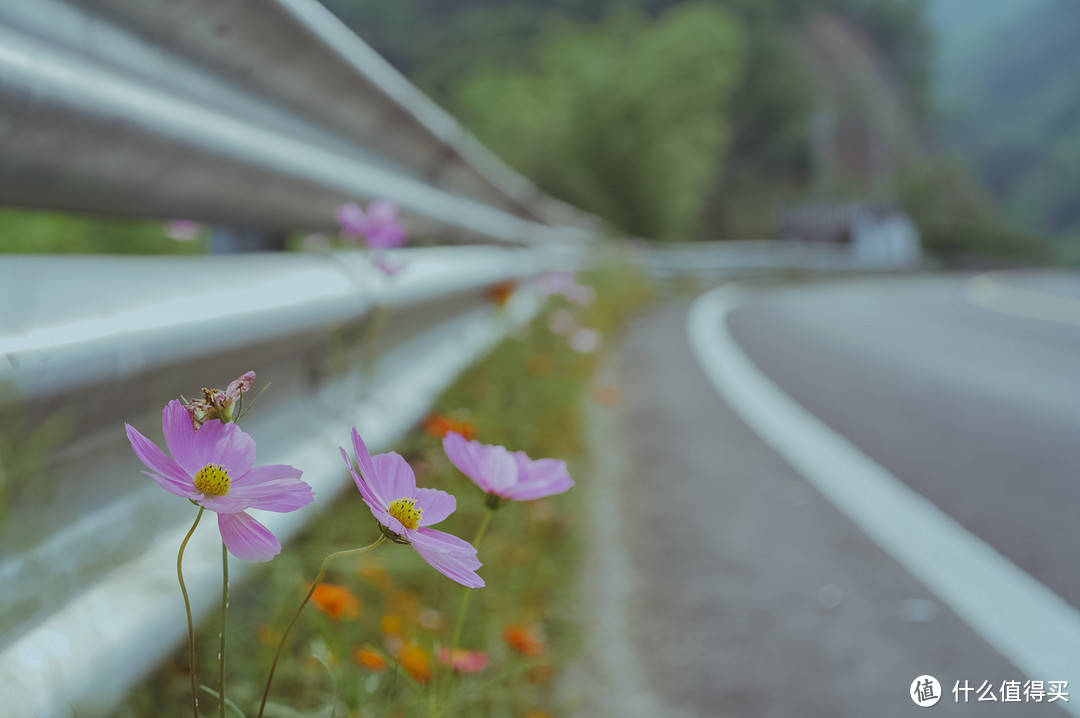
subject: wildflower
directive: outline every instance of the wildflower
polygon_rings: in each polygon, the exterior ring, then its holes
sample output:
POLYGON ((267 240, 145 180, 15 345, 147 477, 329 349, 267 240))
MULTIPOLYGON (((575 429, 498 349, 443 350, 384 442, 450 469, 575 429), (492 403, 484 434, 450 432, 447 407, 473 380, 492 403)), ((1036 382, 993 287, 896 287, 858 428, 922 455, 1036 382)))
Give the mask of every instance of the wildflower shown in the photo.
POLYGON ((458 433, 469 439, 475 438, 477 430, 475 424, 470 422, 457 420, 448 416, 437 414, 429 414, 424 421, 424 429, 426 433, 434 437, 443 438, 450 431, 458 433))
MULTIPOLYGON (((552 364, 550 356, 542 354, 534 354, 526 357, 524 364, 525 371, 532 376, 545 376, 551 373, 552 369, 552 364)), ((466 436, 466 438, 474 438, 472 437, 466 436)))
POLYGON ((517 652, 530 657, 537 657, 543 652, 544 640, 540 631, 535 625, 529 627, 518 625, 511 625, 504 628, 503 637, 508 646, 517 652))
POLYGON ((225 391, 217 389, 203 388, 203 399, 187 400, 185 406, 196 428, 208 421, 215 419, 225 422, 235 421, 238 417, 236 413, 244 393, 250 390, 256 377, 255 372, 249 371, 229 383, 225 391))
POLYGON ((265 625, 261 625, 256 630, 256 635, 259 641, 264 644, 271 645, 281 642, 282 634, 280 630, 265 625))
POLYGON ((407 228, 398 218, 399 209, 395 203, 382 199, 376 199, 369 204, 366 212, 354 203, 342 204, 337 211, 337 219, 346 237, 363 237, 371 249, 387 249, 400 247, 405 243, 407 236, 407 228))
POLYGON ((151 471, 143 471, 168 492, 184 497, 218 514, 218 525, 224 544, 233 555, 248 561, 267 561, 280 552, 281 546, 270 530, 246 513, 249 508, 287 513, 309 504, 314 499, 311 487, 300 479, 301 471, 289 465, 255 466, 256 443, 234 423, 225 423, 216 419, 207 421, 196 429, 190 415, 180 401, 174 399, 162 410, 162 424, 165 441, 172 459, 130 425, 125 424, 127 436, 137 456, 151 471))
POLYGON ((377 565, 365 565, 357 569, 357 574, 368 583, 385 593, 393 588, 393 581, 388 571, 381 566, 377 565))
POLYGON ((524 452, 511 452, 503 446, 482 444, 476 441, 469 441, 459 434, 450 431, 443 439, 444 452, 454 465, 489 495, 503 499, 522 501, 537 499, 564 492, 574 485, 564 461, 546 458, 532 461, 524 452))
POLYGON ((417 621, 422 628, 431 631, 436 631, 440 629, 444 622, 443 614, 437 610, 430 608, 422 608, 417 615, 417 621))
POLYGON ((491 286, 488 291, 488 296, 493 303, 500 307, 505 306, 513 295, 516 290, 516 282, 512 281, 503 281, 491 286))
POLYGON ((385 534, 395 542, 410 544, 424 560, 441 573, 462 585, 475 588, 484 586, 484 582, 475 572, 482 564, 476 558, 476 549, 469 543, 452 535, 428 528, 449 516, 456 508, 456 498, 440 490, 417 488, 414 473, 406 461, 395 452, 372 456, 354 427, 352 441, 359 469, 358 473, 344 448, 339 448, 359 491, 385 534))
POLYGON ((370 647, 355 649, 353 653, 353 662, 373 672, 378 672, 386 669, 387 665, 386 661, 381 654, 370 647))
POLYGON ((380 628, 385 635, 390 636, 400 635, 402 630, 403 620, 401 616, 397 614, 388 614, 383 615, 380 620, 380 628))
POLYGON ((547 295, 557 295, 562 296, 571 302, 580 305, 587 305, 595 301, 596 293, 592 287, 579 284, 576 279, 574 272, 568 271, 552 271, 544 274, 537 278, 536 283, 538 290, 547 295))
POLYGON ((450 649, 443 647, 438 651, 438 657, 441 663, 446 664, 451 664, 452 670, 462 673, 475 673, 485 668, 488 662, 488 657, 486 653, 482 652, 472 652, 462 649, 457 649, 452 652, 452 663, 450 649))
POLYGON ((399 663, 416 681, 425 682, 430 679, 431 675, 430 657, 427 651, 414 643, 407 643, 399 651, 397 657, 399 663))
POLYGON ((311 599, 317 609, 327 614, 334 620, 359 618, 360 613, 360 603, 358 598, 345 587, 335 584, 321 583, 315 589, 311 599))
POLYGON ((198 223, 188 220, 172 220, 165 225, 165 233, 167 237, 177 241, 192 241, 197 238, 201 228, 198 223))
POLYGON ((569 346, 574 350, 580 353, 592 353, 600 346, 600 334, 593 329, 579 328, 570 335, 568 342, 569 346))
POLYGON ((570 335, 579 328, 576 321, 571 313, 565 309, 560 309, 551 313, 548 317, 547 325, 553 334, 562 335, 570 335))

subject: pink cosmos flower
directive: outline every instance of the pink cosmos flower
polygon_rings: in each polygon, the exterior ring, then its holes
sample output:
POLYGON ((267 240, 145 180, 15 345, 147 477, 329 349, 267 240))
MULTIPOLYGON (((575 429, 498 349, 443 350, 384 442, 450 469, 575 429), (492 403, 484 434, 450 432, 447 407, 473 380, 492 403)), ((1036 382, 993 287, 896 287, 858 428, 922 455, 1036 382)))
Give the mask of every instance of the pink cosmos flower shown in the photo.
POLYGON ((596 292, 592 287, 578 283, 574 272, 568 271, 552 271, 539 276, 536 281, 537 288, 546 295, 559 295, 576 304, 583 305, 591 304, 596 299, 596 292))
POLYGON ((337 220, 346 236, 365 238, 368 246, 374 249, 387 249, 401 247, 407 238, 407 230, 403 222, 398 217, 399 207, 392 202, 382 199, 376 199, 369 204, 366 212, 354 203, 342 204, 336 211, 337 220))
POLYGON ((187 220, 173 220, 165 224, 165 233, 167 237, 177 241, 191 241, 197 238, 201 228, 199 224, 193 221, 187 220))
POLYGON ((239 419, 236 413, 242 394, 250 390, 257 375, 253 371, 249 371, 229 383, 225 392, 218 389, 202 388, 203 398, 187 400, 185 406, 196 429, 211 419, 217 419, 227 423, 239 419))
POLYGON ((477 551, 471 544, 457 537, 427 527, 446 519, 456 508, 456 499, 445 491, 417 487, 414 473, 404 458, 393 452, 372 456, 355 428, 352 432, 352 441, 359 469, 358 473, 343 446, 339 448, 363 499, 383 529, 394 542, 411 544, 421 557, 442 574, 466 587, 477 588, 486 585, 475 571, 482 565, 477 559, 477 551))
POLYGON ((443 439, 444 451, 452 463, 486 493, 504 499, 522 501, 533 500, 564 492, 574 485, 564 461, 546 458, 532 461, 524 452, 511 452, 503 446, 482 444, 477 441, 469 441, 456 432, 448 432, 443 439))
MULTIPOLYGON (((206 422, 196 429, 188 412, 180 401, 172 400, 162 411, 163 435, 172 458, 130 425, 125 424, 128 439, 137 457, 151 470, 143 472, 168 492, 189 499, 218 514, 218 524, 222 539, 229 552, 243 560, 265 562, 280 552, 281 545, 270 531, 245 512, 250 508, 279 512, 290 512, 311 503, 314 497, 311 487, 299 478, 303 472, 289 465, 254 466, 256 450, 255 441, 234 423, 224 423, 215 419, 206 422)), ((245 376, 236 381, 243 383, 245 376)))
POLYGON ((462 649, 456 649, 451 653, 450 649, 442 646, 438 651, 438 657, 440 661, 445 664, 450 664, 452 654, 452 669, 460 673, 475 673, 485 668, 488 662, 488 655, 483 652, 473 652, 462 649))

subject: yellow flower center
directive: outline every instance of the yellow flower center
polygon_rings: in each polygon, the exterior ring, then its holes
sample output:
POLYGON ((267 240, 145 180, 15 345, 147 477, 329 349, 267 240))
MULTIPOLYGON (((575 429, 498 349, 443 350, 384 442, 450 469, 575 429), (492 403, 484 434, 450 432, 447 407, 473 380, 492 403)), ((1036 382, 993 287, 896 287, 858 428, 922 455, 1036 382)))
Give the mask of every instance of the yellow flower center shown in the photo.
POLYGON ((396 519, 406 528, 411 530, 417 528, 422 515, 422 509, 416 506, 416 500, 409 498, 400 498, 391 502, 388 507, 388 512, 392 517, 396 519))
POLYGON ((207 464, 194 477, 195 488, 206 495, 215 496, 223 496, 228 494, 231 482, 229 471, 218 464, 207 464))

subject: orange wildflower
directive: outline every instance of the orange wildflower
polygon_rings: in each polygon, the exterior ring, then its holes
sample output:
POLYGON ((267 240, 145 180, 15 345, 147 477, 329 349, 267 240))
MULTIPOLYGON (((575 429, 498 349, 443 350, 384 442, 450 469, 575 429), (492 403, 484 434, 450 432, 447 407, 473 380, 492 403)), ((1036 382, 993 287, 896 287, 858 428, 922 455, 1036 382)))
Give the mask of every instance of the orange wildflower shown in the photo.
POLYGON ((516 282, 508 280, 494 285, 488 290, 488 296, 493 303, 501 307, 506 305, 516 290, 516 282))
POLYGON ((553 677, 554 671, 551 665, 538 665, 529 669, 526 674, 526 677, 529 682, 536 684, 549 683, 553 677))
POLYGON ((380 654, 370 647, 355 649, 353 653, 353 660, 356 664, 374 672, 378 672, 386 669, 387 665, 386 661, 380 654))
POLYGON ((415 618, 421 609, 421 602, 419 597, 415 594, 409 591, 403 590, 395 590, 389 597, 389 602, 398 614, 406 617, 415 618))
POLYGON ((543 649, 543 639, 535 626, 529 627, 518 625, 512 625, 504 628, 503 639, 513 650, 530 657, 538 657, 543 649))
POLYGON ((385 592, 390 591, 393 587, 393 581, 388 571, 380 565, 375 564, 360 567, 357 571, 358 575, 368 583, 373 585, 381 591, 385 592))
POLYGON ((402 616, 395 614, 384 614, 380 620, 380 627, 383 633, 389 636, 393 636, 400 635, 402 629, 403 621, 402 616))
POLYGON ((358 598, 350 592, 348 588, 339 585, 323 583, 318 585, 312 595, 312 601, 317 609, 327 614, 334 620, 359 618, 360 613, 360 603, 358 598))
POLYGON ((447 432, 452 431, 462 435, 469 440, 475 439, 477 431, 475 424, 465 421, 460 421, 444 415, 434 414, 429 414, 424 421, 424 429, 427 434, 439 438, 443 438, 447 432))
POLYGON ((540 354, 529 355, 525 360, 525 369, 531 376, 544 376, 550 373, 552 369, 551 359, 548 355, 540 354))
POLYGON ((431 676, 430 656, 427 651, 414 643, 404 644, 398 654, 398 662, 414 679, 420 682, 426 682, 431 676))
POLYGON ((265 625, 257 627, 257 638, 262 644, 273 645, 279 643, 282 637, 281 631, 265 625))

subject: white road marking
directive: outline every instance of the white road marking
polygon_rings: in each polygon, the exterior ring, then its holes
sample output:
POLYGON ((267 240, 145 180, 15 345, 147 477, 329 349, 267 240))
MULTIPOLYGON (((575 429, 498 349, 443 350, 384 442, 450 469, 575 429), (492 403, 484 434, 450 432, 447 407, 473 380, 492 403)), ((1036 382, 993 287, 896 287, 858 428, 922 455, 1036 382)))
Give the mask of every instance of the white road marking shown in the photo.
POLYGON ((978 274, 967 281, 965 288, 966 299, 972 304, 988 310, 1011 315, 1073 325, 1080 325, 1080 297, 1074 297, 1009 285, 1000 279, 1010 274, 1008 270, 978 274))
MULTIPOLYGON (((1055 594, 907 486, 784 393, 748 357, 728 330, 726 318, 743 301, 739 292, 722 287, 698 297, 689 311, 687 327, 690 344, 706 376, 726 401, 755 432, 876 543, 944 602, 988 643, 1033 680, 1069 681, 1071 689, 1080 685, 1080 613, 1055 594)), ((1080 695, 1067 702, 1056 701, 1068 714, 1080 717, 1080 695)))

